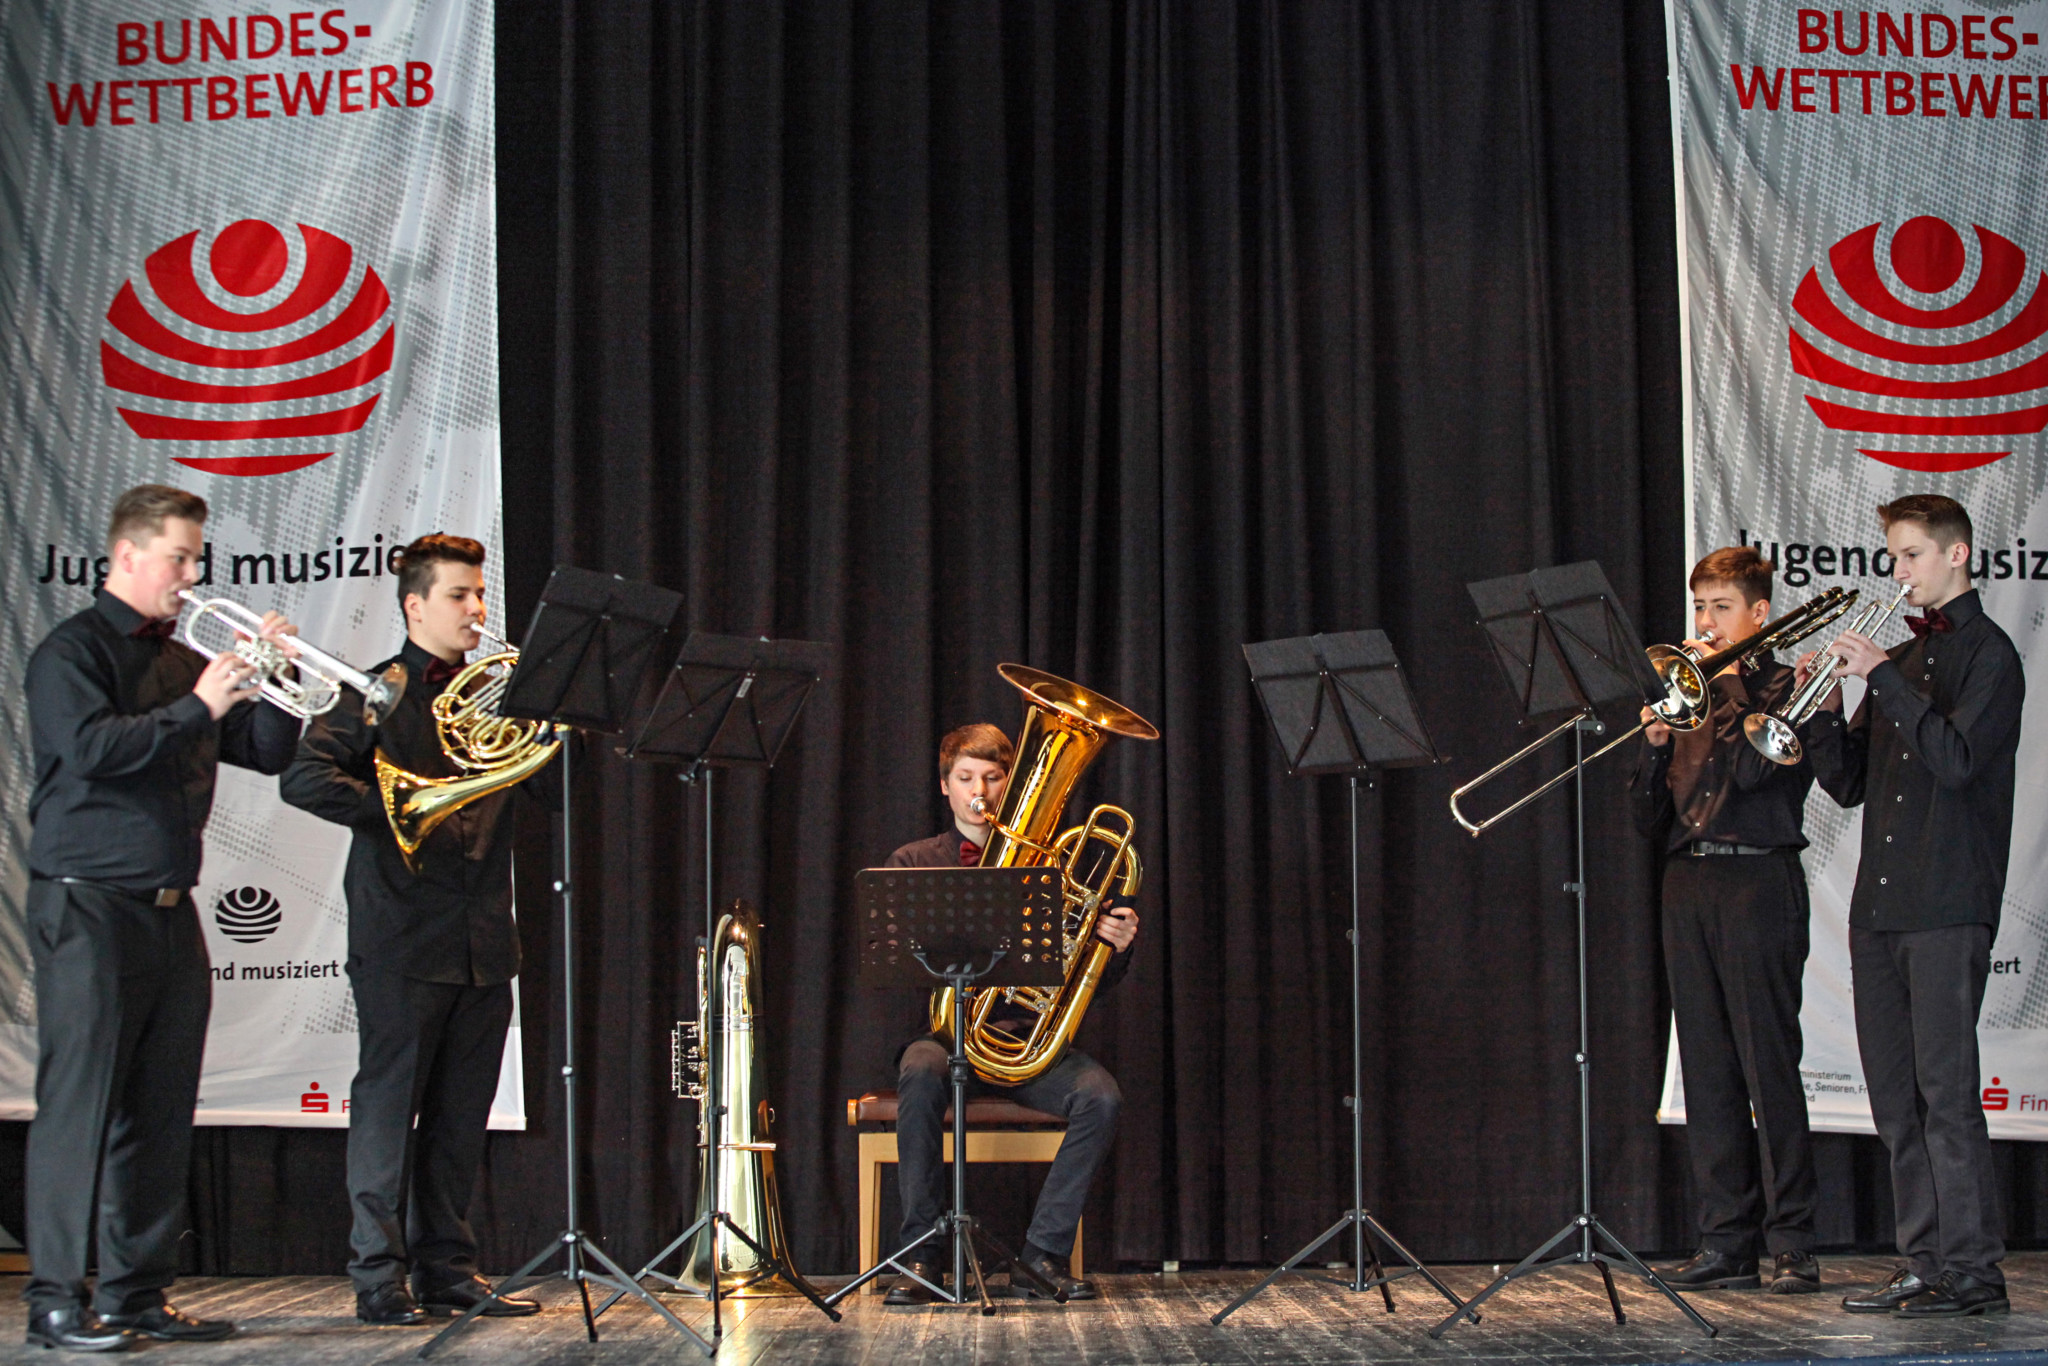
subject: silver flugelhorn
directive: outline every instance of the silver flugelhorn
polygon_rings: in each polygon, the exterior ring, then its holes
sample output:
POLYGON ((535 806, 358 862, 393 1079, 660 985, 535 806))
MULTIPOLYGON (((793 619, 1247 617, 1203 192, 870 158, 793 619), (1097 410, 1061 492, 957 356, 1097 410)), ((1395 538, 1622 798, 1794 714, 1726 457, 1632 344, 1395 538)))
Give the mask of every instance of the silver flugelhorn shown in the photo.
POLYGON ((306 720, 334 708, 345 684, 364 696, 363 717, 373 727, 390 714, 404 692, 406 675, 396 663, 379 676, 366 674, 294 636, 297 659, 288 658, 281 647, 261 638, 262 616, 245 606, 227 598, 204 599, 182 589, 178 595, 195 609, 186 617, 182 633, 186 644, 209 661, 224 653, 233 653, 254 666, 260 695, 286 712, 306 720), (203 644, 197 635, 201 621, 215 617, 232 632, 233 639, 216 648, 203 644))
MULTIPOLYGON (((1753 747, 1768 760, 1783 767, 1797 764, 1803 756, 1803 746, 1795 731, 1809 721, 1841 680, 1840 662, 1831 645, 1819 652, 1812 675, 1775 713, 1753 714, 1744 721, 1745 736, 1753 747)), ((1907 585, 1887 604, 1871 602, 1844 629, 1869 636, 1880 628, 1901 605, 1911 588, 1907 585)))

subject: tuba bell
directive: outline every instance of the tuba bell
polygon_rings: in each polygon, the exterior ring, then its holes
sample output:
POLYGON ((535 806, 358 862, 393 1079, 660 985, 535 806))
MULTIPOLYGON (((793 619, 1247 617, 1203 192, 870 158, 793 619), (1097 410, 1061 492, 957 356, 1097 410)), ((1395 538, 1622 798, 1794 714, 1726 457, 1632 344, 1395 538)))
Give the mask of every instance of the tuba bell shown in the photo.
MULTIPOLYGON (((774 1260, 764 1260, 741 1238, 719 1237, 715 1272, 719 1297, 763 1298, 804 1293, 789 1277, 798 1277, 788 1253, 774 1166, 773 1114, 765 1097, 765 1065, 756 1028, 763 1012, 759 949, 761 928, 754 909, 741 900, 720 918, 712 945, 698 949, 698 1015, 695 1021, 678 1024, 671 1035, 671 1080, 677 1095, 699 1103, 699 1154, 713 1141, 711 1115, 720 1106, 718 1188, 714 1194, 704 1179, 700 1157, 695 1223, 715 1207, 774 1260), (704 1088, 708 1048, 718 1048, 721 1094, 713 1106, 704 1088), (718 992, 719 1029, 717 1038, 705 1038, 706 1009, 712 989, 718 992)), ((713 1283, 712 1232, 707 1224, 684 1249, 680 1286, 707 1296, 713 1283)))
MULTIPOLYGON (((1106 804, 1096 806, 1085 823, 1056 834, 1068 798, 1083 772, 1113 737, 1155 740, 1160 733, 1135 712, 1089 689, 1047 673, 1013 664, 1002 664, 998 673, 1022 693, 1028 706, 999 809, 987 818, 992 830, 979 864, 984 867, 1057 866, 1064 881, 1062 942, 1066 981, 1057 990, 1029 987, 994 987, 967 991, 965 1050, 978 1076, 997 1085, 1019 1085, 1052 1067, 1071 1043, 1114 950, 1094 936, 1100 912, 1109 896, 1134 896, 1142 881, 1142 865, 1134 845, 1134 822, 1126 810, 1106 804), (1004 1001, 1024 1007, 1038 1017, 1025 1039, 986 1023, 992 1010, 1004 1001)), ((932 995, 930 1013, 932 1032, 950 1040, 954 1026, 953 992, 942 988, 932 995)))
POLYGON ((441 779, 412 773, 389 760, 380 747, 374 759, 377 781, 387 819, 407 866, 417 872, 416 853, 434 828, 462 806, 521 782, 545 766, 560 747, 563 739, 554 723, 506 718, 497 711, 520 653, 515 646, 478 626, 473 629, 496 649, 460 669, 430 706, 443 752, 462 774, 441 779))

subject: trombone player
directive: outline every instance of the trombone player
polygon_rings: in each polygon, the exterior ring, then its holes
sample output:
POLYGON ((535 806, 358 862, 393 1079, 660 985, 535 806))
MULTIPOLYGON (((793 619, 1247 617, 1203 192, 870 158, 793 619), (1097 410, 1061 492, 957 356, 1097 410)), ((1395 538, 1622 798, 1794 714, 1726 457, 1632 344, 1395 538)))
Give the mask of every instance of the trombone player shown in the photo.
MULTIPOLYGON (((1752 1288, 1807 1294, 1821 1288, 1814 1229, 1815 1179, 1801 1064, 1803 1045, 1799 1014, 1809 939, 1808 892, 1802 865, 1804 803, 1813 778, 1805 760, 1783 767, 1767 760, 1746 740, 1744 720, 1781 704, 1793 687, 1794 671, 1767 653, 1730 665, 1711 681, 1707 724, 1677 734, 1645 707, 1645 743, 1631 783, 1632 808, 1640 833, 1659 841, 1662 854, 1662 939, 1686 1093, 1687 1137, 1699 1208, 1699 1250, 1688 1260, 1657 1272, 1679 1289, 1752 1288), (1771 1259, 1769 1279, 1760 1275, 1760 1251, 1771 1259)), ((1699 562, 1690 576, 1697 640, 1686 642, 1697 658, 1753 638, 1769 619, 1774 566, 1750 546, 1718 548, 1699 562)))
MULTIPOLYGON (((399 704, 374 730, 353 705, 339 706, 311 723, 280 786, 285 801, 353 831, 345 878, 349 936, 347 967, 357 1012, 360 1063, 351 1086, 347 1172, 352 1218, 350 1272, 361 1322, 409 1326, 483 1302, 485 1315, 516 1316, 539 1312, 536 1301, 499 1296, 477 1272, 468 1208, 482 1157, 489 1108, 497 1086, 521 952, 512 907, 511 860, 514 826, 510 787, 488 791, 440 822, 408 861, 395 836, 376 773, 378 751, 410 773, 445 779, 461 772, 444 751, 432 706, 482 639, 485 548, 474 539, 437 533, 419 537, 399 552, 396 573, 407 640, 393 660, 409 678, 399 704)), ((549 802, 555 789, 543 782, 535 794, 549 802)))
MULTIPOLYGON (((37 1112, 28 1137, 24 1184, 30 1274, 28 1344, 88 1351, 126 1350, 139 1338, 204 1342, 231 1336, 235 1325, 188 1316, 164 1300, 177 1271, 193 1120, 211 1004, 212 974, 193 898, 220 761, 275 775, 289 763, 301 723, 278 707, 253 703, 257 666, 230 649, 208 661, 174 636, 183 592, 198 582, 208 505, 194 493, 145 484, 116 499, 107 531, 108 573, 90 605, 56 626, 29 659, 25 688, 35 765, 26 928, 34 962, 38 1023, 37 1112), (97 1290, 86 1284, 95 1239, 97 1290)), ((273 611, 256 624, 262 639, 289 660, 296 629, 273 611)))

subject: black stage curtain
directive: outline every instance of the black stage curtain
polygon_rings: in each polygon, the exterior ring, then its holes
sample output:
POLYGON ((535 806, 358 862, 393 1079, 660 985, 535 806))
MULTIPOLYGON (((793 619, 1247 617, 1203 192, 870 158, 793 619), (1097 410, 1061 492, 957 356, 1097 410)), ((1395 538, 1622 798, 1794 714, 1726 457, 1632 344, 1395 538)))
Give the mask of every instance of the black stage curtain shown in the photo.
MULTIPOLYGON (((1015 659, 1086 682, 1150 717, 1165 739, 1112 746, 1082 794, 1132 809, 1150 871, 1133 975, 1091 1012, 1082 1041, 1122 1079, 1126 1121, 1089 1216, 1093 1261, 1268 1262, 1338 1217, 1348 1200, 1347 794, 1340 781, 1287 779, 1244 674, 1241 641, 1378 626, 1396 641, 1447 766, 1392 774, 1365 806, 1368 1193, 1377 1212, 1427 1258, 1499 1260, 1529 1250, 1576 1208, 1577 1120, 1569 803, 1555 799, 1475 843, 1446 814, 1449 789, 1523 741, 1463 585, 1529 567, 1597 557, 1649 639, 1677 639, 1684 624, 1673 199, 1662 5, 1656 0, 1432 4, 1299 0, 977 3, 553 0, 500 9, 502 364, 510 621, 521 624, 551 563, 577 563, 681 589, 691 627, 832 641, 839 660, 773 774, 739 773, 721 787, 717 887, 763 907, 782 1186, 797 1259, 820 1273, 853 1266, 855 1157, 844 1100, 879 1083, 922 1008, 852 984, 850 875, 942 825, 933 748, 947 727, 1020 714, 994 666, 1015 659)), ((667 1093, 667 1029, 691 1007, 701 816, 673 776, 588 746, 578 801, 586 1226, 635 1263, 690 1217, 695 1111, 667 1093)), ((1668 1030, 1650 854, 1627 826, 1618 757, 1589 783, 1596 1210, 1644 1252, 1690 1245, 1683 1135, 1653 1123, 1668 1030)), ((199 1148, 193 1265, 215 1272, 336 1272, 347 1255, 339 1134, 218 1129, 199 1148)), ((494 1137, 477 1215, 490 1268, 506 1271, 560 1227, 561 1051, 549 826, 535 814, 522 847, 530 1130, 494 1137)), ((1875 1139, 1823 1138, 1824 1243, 1878 1245, 1889 1237, 1889 1192, 1875 1139)), ((2039 1236, 2040 1150, 2010 1146, 2013 1236, 2039 1236)))

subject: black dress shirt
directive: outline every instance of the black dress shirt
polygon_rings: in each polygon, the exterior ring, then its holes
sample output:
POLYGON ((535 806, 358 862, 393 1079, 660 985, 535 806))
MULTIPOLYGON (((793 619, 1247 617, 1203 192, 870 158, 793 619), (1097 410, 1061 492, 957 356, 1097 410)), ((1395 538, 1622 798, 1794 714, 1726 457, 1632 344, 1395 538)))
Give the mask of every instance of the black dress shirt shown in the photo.
MULTIPOLYGON (((902 846, 892 853, 882 866, 896 868, 925 868, 971 866, 962 864, 962 836, 957 828, 950 828, 937 835, 902 846)), ((1098 995, 1116 986, 1128 973, 1132 952, 1127 949, 1114 952, 1104 969, 1096 989, 1098 995)), ((1000 1004, 991 1014, 989 1024, 1018 1031, 1028 1030, 1034 1018, 1031 1014, 1006 1011, 1000 1004)))
MULTIPOLYGON (((409 681, 396 710, 375 730, 362 723, 359 697, 352 693, 333 710, 311 723, 279 788, 286 802, 354 831, 344 881, 349 914, 349 954, 352 968, 359 965, 431 982, 488 987, 512 979, 521 964, 514 914, 511 860, 515 824, 511 789, 503 789, 459 807, 428 836, 417 852, 418 874, 408 868, 389 825, 376 779, 375 758, 380 745, 390 762, 416 775, 445 778, 461 773, 441 748, 430 705, 446 683, 425 681, 433 656, 409 640, 396 658, 369 670, 377 674, 393 662, 403 665, 409 681)), ((525 784, 544 804, 559 807, 559 780, 552 763, 525 784)))
POLYGON ((1698 840, 1771 848, 1804 849, 1803 808, 1814 777, 1808 760, 1784 767, 1765 759, 1747 740, 1743 723, 1748 716, 1777 709, 1791 692, 1795 670, 1767 657, 1747 670, 1710 679, 1711 710, 1707 722, 1693 731, 1676 731, 1664 746, 1644 744, 1631 784, 1631 805, 1638 829, 1645 837, 1662 837, 1666 852, 1678 852, 1698 840))
POLYGON ((1820 784, 1842 807, 1865 806, 1861 856, 1849 923, 1876 930, 1913 930, 1979 922, 1997 928, 2006 879, 2014 806, 2016 759, 2025 687, 2021 658, 2005 632, 1984 613, 1978 593, 1971 589, 1943 607, 1953 630, 1911 637, 1888 651, 1888 659, 1870 672, 1868 694, 1847 725, 1838 712, 1820 712, 1806 729, 1806 746, 1820 784))
POLYGON ((30 804, 32 876, 74 877, 139 892, 194 886, 202 860, 202 834, 211 813, 218 763, 224 761, 267 774, 280 774, 291 760, 301 722, 268 703, 239 702, 217 723, 192 689, 206 661, 180 641, 135 633, 150 620, 102 588, 91 606, 59 624, 38 646, 27 667, 25 683, 36 769, 30 804))

